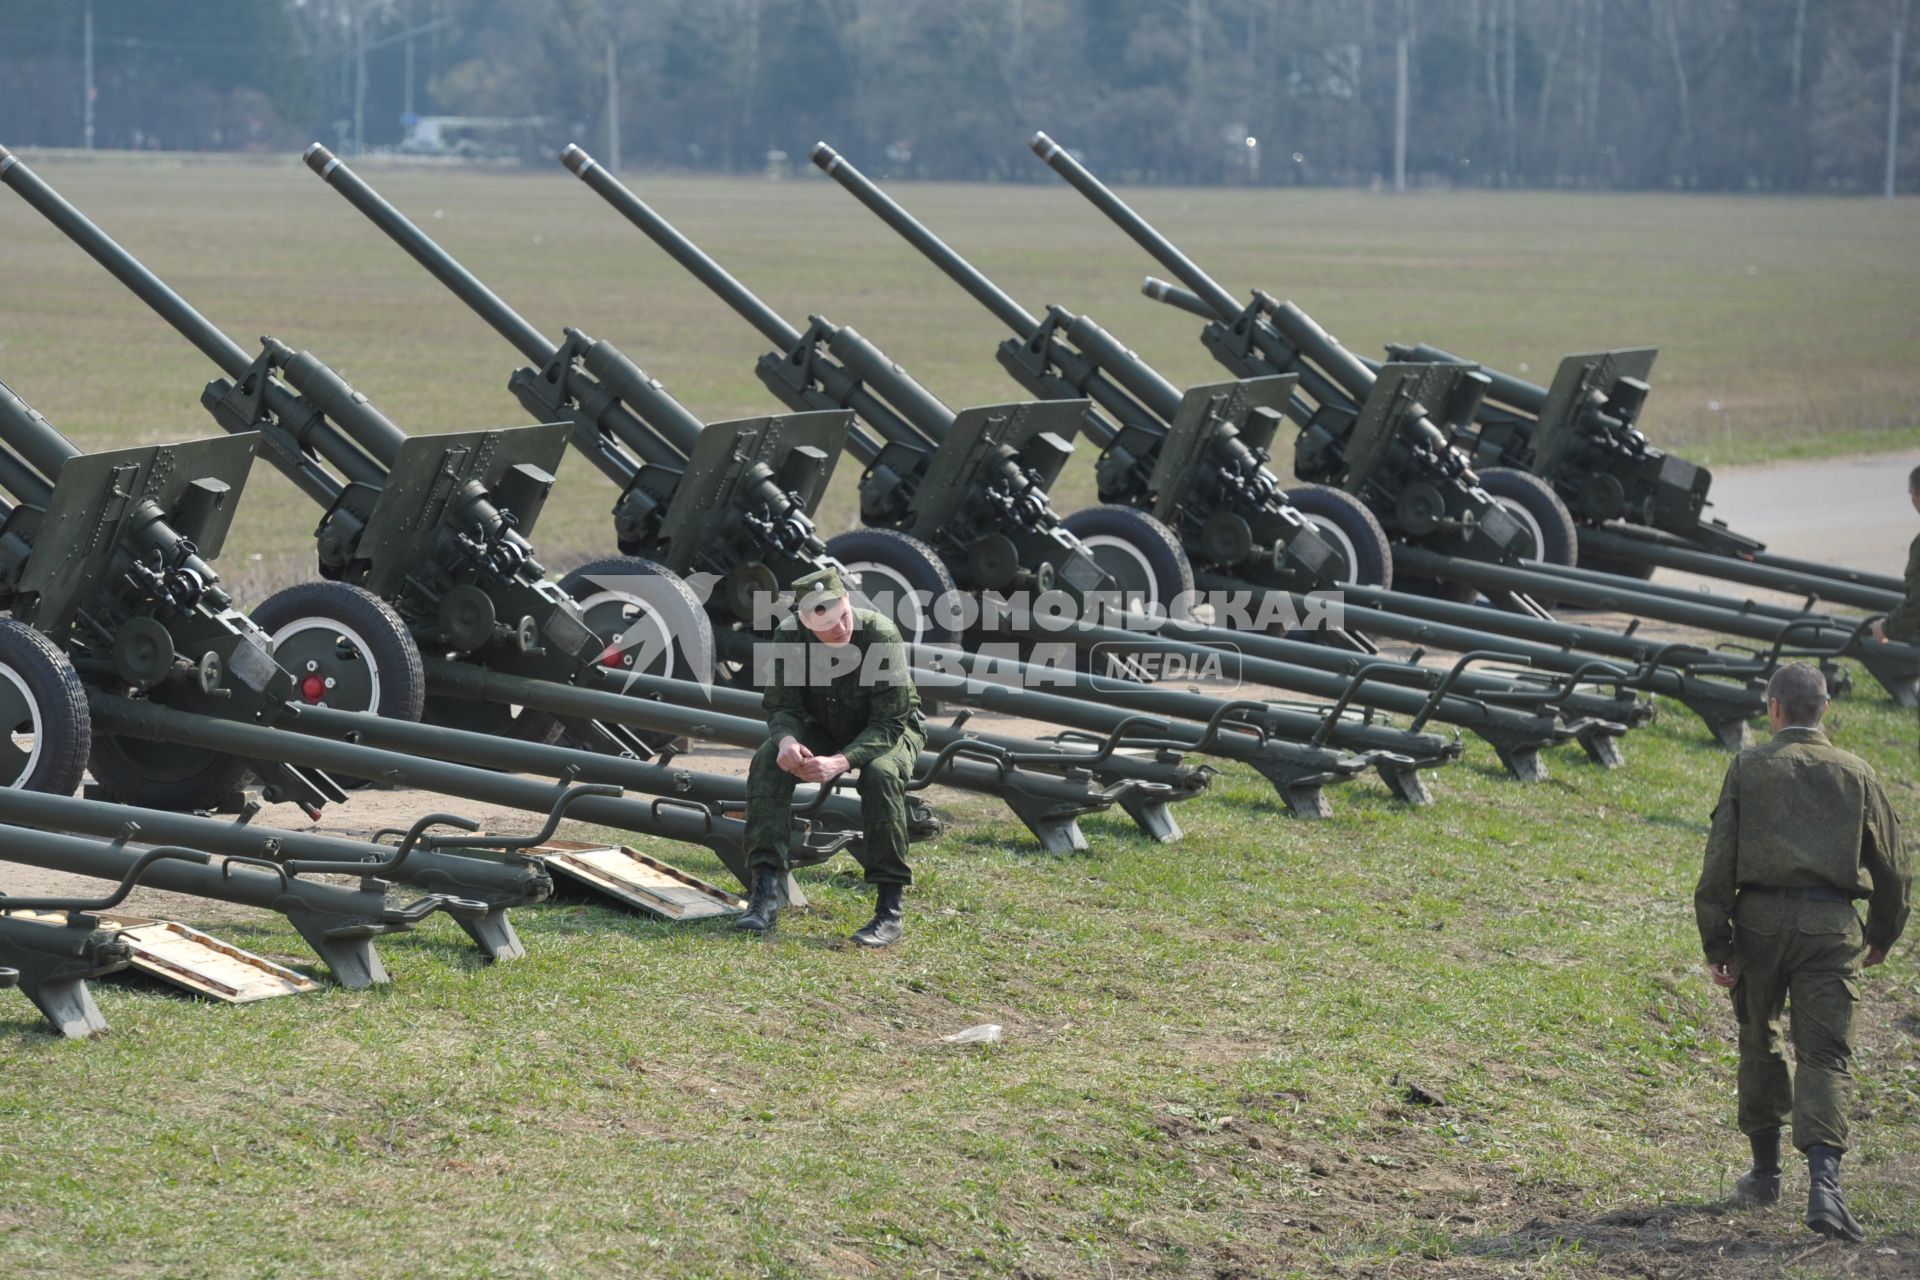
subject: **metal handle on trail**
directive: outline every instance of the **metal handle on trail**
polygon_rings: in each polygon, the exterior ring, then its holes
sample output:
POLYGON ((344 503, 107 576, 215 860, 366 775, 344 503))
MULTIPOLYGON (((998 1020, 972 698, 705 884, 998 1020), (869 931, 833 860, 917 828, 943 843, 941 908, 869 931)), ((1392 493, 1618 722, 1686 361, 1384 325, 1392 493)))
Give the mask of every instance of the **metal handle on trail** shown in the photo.
POLYGON ((336 874, 380 877, 401 867, 418 846, 434 847, 436 840, 426 834, 433 826, 452 826, 466 832, 478 831, 478 822, 458 815, 443 813, 430 813, 415 821, 405 832, 391 857, 356 862, 313 860, 290 860, 278 863, 264 863, 290 875, 336 874))
MULTIPOLYGON (((1354 673, 1347 686, 1329 709, 1319 726, 1308 741, 1308 745, 1316 747, 1324 746, 1361 687, 1386 671, 1404 671, 1405 665, 1392 659, 1363 663, 1354 673)), ((1421 720, 1408 730, 1413 733, 1430 713, 1434 705, 1431 701, 1423 711, 1421 720)))
POLYGON ((485 837, 470 839, 456 839, 452 837, 431 837, 428 844, 433 847, 454 843, 466 846, 512 851, 544 845, 556 832, 567 810, 580 800, 592 797, 620 798, 624 789, 614 784, 578 784, 569 787, 554 802, 542 827, 532 835, 485 837))
POLYGON ((1478 661, 1511 661, 1523 666, 1531 666, 1531 659, 1487 650, 1474 650, 1462 655, 1453 665, 1432 692, 1422 709, 1409 726, 1409 732, 1418 732, 1438 710, 1441 703, 1464 673, 1467 667, 1478 661))
POLYGON ((175 846, 156 846, 139 856, 114 889, 104 897, 93 899, 66 897, 11 897, 0 893, 0 911, 37 910, 89 913, 107 910, 122 904, 152 866, 162 861, 177 860, 206 866, 213 859, 209 853, 175 846))

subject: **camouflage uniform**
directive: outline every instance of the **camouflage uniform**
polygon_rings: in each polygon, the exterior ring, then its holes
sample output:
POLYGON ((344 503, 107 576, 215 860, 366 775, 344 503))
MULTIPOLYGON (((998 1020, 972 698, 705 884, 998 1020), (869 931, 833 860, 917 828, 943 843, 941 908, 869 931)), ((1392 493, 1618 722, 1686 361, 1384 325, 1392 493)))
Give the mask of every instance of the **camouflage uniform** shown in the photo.
POLYGON ((1731 996, 1739 1029, 1739 1124, 1749 1137, 1792 1121, 1794 1145, 1803 1151, 1816 1144, 1846 1150, 1852 1085, 1850 1066, 1862 944, 1885 951, 1899 938, 1907 917, 1911 876, 1896 817, 1870 766, 1832 745, 1819 727, 1788 727, 1767 743, 1740 753, 1730 765, 1713 818, 1694 904, 1703 947, 1709 963, 1734 962, 1737 981, 1731 996), (1780 1019, 1790 994, 1798 1081, 1785 1058, 1780 1019), (1864 931, 1852 899, 1869 899, 1864 931))
POLYGON ((1920 536, 1916 536, 1911 546, 1905 576, 1905 597, 1888 615, 1884 624, 1884 632, 1890 640, 1920 641, 1920 536))
POLYGON ((910 676, 907 649, 895 625, 879 613, 855 608, 853 636, 845 646, 825 646, 793 618, 782 624, 773 636, 775 660, 762 700, 769 727, 769 739, 757 750, 749 772, 746 839, 749 866, 785 872, 793 792, 799 780, 777 765, 781 739, 792 736, 816 754, 843 754, 858 777, 865 839, 859 855, 869 883, 908 885, 912 876, 906 860, 908 823, 905 784, 911 779, 926 738, 919 698, 910 676))

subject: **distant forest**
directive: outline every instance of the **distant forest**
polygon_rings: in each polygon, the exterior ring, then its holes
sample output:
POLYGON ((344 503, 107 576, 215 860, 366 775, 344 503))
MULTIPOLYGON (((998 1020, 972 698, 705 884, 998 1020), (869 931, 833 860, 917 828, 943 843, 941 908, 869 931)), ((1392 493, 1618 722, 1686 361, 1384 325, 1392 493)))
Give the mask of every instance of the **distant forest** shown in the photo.
POLYGON ((822 137, 889 175, 970 180, 1042 180, 1020 142, 1041 127, 1118 179, 1190 184, 1463 186, 1875 193, 1920 185, 1920 146, 1900 124, 1917 104, 1907 0, 0 0, 0 143, 71 147, 97 148, 254 151, 292 149, 316 137, 348 152, 399 147, 416 117, 486 117, 465 145, 474 153, 538 155, 572 139, 626 164, 741 173, 798 165, 822 137))

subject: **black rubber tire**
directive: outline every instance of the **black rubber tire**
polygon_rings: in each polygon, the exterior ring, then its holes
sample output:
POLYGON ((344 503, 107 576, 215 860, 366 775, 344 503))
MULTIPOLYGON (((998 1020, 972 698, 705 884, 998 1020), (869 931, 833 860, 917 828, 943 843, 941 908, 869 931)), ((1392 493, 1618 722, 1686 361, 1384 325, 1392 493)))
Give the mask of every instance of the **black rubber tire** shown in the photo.
MULTIPOLYGON (((50 794, 72 795, 82 782, 92 745, 92 726, 85 691, 69 659, 42 634, 30 626, 8 619, 0 619, 0 671, 31 703, 37 726, 30 721, 25 725, 35 736, 35 752, 4 785, 50 794)), ((8 726, 11 733, 23 726, 8 726)))
MULTIPOLYGON (((608 557, 585 563, 563 576, 558 586, 578 603, 590 603, 597 597, 617 596, 659 619, 660 633, 672 643, 668 664, 654 663, 645 674, 670 675, 679 679, 711 680, 714 668, 715 644, 711 621, 701 600, 684 580, 655 562, 638 557, 608 557), (663 599, 650 602, 619 588, 605 585, 601 579, 655 578, 663 599)), ((612 644, 613 634, 601 637, 612 644)))
MULTIPOLYGON (((858 529, 840 533, 825 542, 828 555, 851 569, 863 564, 877 565, 911 592, 925 592, 934 603, 959 590, 954 578, 936 552, 927 544, 899 531, 884 529, 858 529)), ((959 642, 958 632, 943 621, 943 611, 933 606, 917 611, 914 617, 902 617, 899 610, 884 607, 885 600, 868 602, 894 620, 907 643, 949 647, 959 642)), ((850 590, 863 591, 860 582, 848 582, 850 590)))
MULTIPOLYGON (((363 642, 353 650, 363 649, 377 671, 371 706, 342 706, 344 710, 373 712, 387 718, 419 722, 425 706, 426 686, 421 655, 412 635, 395 611, 383 600, 360 587, 338 582, 310 582, 289 587, 268 598, 252 610, 252 620, 273 638, 287 629, 309 620, 336 623, 363 642)), ((295 670, 296 682, 304 674, 295 670)))
POLYGON ((1286 492, 1287 502, 1323 532, 1334 534, 1335 549, 1348 562, 1349 576, 1342 580, 1348 584, 1388 589, 1393 588, 1393 565, 1391 545, 1382 525, 1362 500, 1338 488, 1315 484, 1298 485, 1286 492))
POLYGON ((1510 468, 1495 467, 1478 472, 1482 488, 1538 531, 1536 554, 1530 558, 1554 565, 1573 566, 1578 555, 1577 529, 1569 510, 1547 482, 1529 473, 1510 468))
POLYGON ((1195 585, 1192 563, 1172 529, 1150 514, 1133 507, 1109 504, 1085 508, 1065 516, 1061 525, 1093 550, 1096 560, 1102 560, 1101 551, 1106 548, 1107 557, 1122 556, 1133 562, 1126 567, 1135 575, 1146 572, 1149 582, 1146 604, 1156 613, 1167 613, 1176 598, 1191 600, 1195 585))

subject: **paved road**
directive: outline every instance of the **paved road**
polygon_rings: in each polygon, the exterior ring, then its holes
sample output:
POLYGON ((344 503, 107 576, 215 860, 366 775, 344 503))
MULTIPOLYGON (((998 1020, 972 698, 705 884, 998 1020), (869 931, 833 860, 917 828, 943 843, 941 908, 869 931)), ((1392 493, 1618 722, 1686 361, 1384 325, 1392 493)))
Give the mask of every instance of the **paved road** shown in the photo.
POLYGON ((1711 491, 1714 515, 1739 531, 1765 541, 1772 552, 1898 576, 1904 572, 1907 549, 1920 523, 1906 496, 1905 476, 1920 462, 1920 453, 1845 458, 1826 462, 1792 462, 1728 469, 1716 473, 1711 491))

